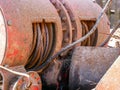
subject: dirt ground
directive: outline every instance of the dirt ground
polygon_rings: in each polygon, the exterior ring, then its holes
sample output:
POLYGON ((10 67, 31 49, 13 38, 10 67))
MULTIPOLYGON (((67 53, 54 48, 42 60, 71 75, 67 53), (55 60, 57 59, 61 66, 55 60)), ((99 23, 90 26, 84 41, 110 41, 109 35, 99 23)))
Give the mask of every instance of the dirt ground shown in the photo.
MULTIPOLYGON (((114 34, 110 40, 108 44, 108 46, 113 47, 120 47, 120 28, 118 28, 118 29, 114 34)), ((112 29, 111 30, 112 32, 112 29)))

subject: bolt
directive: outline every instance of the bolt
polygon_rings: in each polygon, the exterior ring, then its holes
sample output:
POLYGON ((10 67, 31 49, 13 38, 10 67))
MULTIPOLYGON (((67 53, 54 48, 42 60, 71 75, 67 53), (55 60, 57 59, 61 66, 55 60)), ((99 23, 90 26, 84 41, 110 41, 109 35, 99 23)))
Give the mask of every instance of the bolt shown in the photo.
POLYGON ((12 26, 12 21, 10 20, 7 21, 8 26, 12 26))

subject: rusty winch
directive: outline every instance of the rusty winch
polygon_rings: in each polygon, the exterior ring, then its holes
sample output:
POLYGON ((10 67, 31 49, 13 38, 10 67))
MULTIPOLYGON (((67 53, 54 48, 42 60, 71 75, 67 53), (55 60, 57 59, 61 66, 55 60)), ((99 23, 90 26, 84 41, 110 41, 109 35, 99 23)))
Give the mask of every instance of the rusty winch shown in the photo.
MULTIPOLYGON (((57 52, 64 47, 74 42, 83 36, 87 34, 94 25, 100 12, 102 10, 97 3, 92 1, 93 0, 0 0, 0 50, 0 63, 1 65, 12 69, 13 70, 20 72, 27 72, 32 78, 32 83, 30 84, 30 88, 29 90, 41 90, 41 83, 40 74, 41 70, 40 66, 44 64, 47 60, 48 59, 57 52), (33 87, 31 86, 35 86, 32 88, 38 88, 36 89, 30 89, 33 87), (25 68, 20 68, 23 67, 25 68)), ((103 42, 102 41, 106 39, 106 38, 109 34, 110 27, 109 26, 109 21, 105 13, 99 24, 96 31, 88 38, 81 43, 75 46, 96 46, 103 42)), ((3 77, 3 84, 4 84, 2 88, 5 90, 16 88, 18 88, 14 90, 24 90, 25 85, 24 85, 28 80, 24 77, 17 78, 19 77, 11 74, 6 71, 2 70, 1 69, 1 73, 3 77), (11 83, 11 80, 13 80, 14 83, 11 83), (8 76, 10 75, 11 77, 8 76)), ((58 59, 65 58, 70 55, 74 48, 73 48, 59 55, 59 57, 55 60, 57 61, 58 59)), ((46 68, 47 70, 48 66, 48 64, 44 69, 46 68)), ((49 65, 50 67, 50 62, 49 65)))

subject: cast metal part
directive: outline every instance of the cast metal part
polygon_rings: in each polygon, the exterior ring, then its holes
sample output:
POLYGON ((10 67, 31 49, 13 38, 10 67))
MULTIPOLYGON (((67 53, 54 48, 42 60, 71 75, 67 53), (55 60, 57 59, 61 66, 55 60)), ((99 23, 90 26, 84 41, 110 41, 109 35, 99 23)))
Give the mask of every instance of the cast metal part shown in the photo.
POLYGON ((75 90, 79 88, 88 87, 90 88, 91 86, 91 89, 94 88, 99 81, 109 68, 112 65, 115 60, 120 54, 120 49, 118 48, 109 48, 93 47, 77 47, 74 51, 72 58, 70 67, 69 80, 69 89, 71 90, 75 90))
POLYGON ((55 7, 58 11, 58 13, 61 19, 62 26, 63 34, 63 38, 64 36, 62 43, 63 41, 63 47, 64 47, 71 43, 72 41, 72 28, 70 18, 67 12, 67 11, 63 5, 59 0, 51 0, 51 2, 55 7))
MULTIPOLYGON (((69 0, 70 5, 71 4, 74 11, 78 17, 80 22, 80 26, 81 26, 80 32, 86 32, 89 30, 85 30, 81 27, 84 27, 82 24, 83 21, 86 22, 85 24, 86 24, 88 28, 88 24, 87 23, 92 22, 94 23, 96 20, 98 16, 101 11, 101 10, 100 6, 96 3, 95 3, 91 0, 69 0)), ((98 26, 97 30, 99 31, 95 33, 97 34, 97 40, 96 44, 99 45, 101 44, 104 39, 105 41, 105 38, 109 35, 110 25, 109 21, 106 15, 104 13, 104 15, 98 26)), ((90 46, 92 45, 88 45, 86 46, 90 46)), ((88 39, 87 41, 89 41, 88 39)))
MULTIPOLYGON (((12 1, 4 0, 0 0, 0 5, 3 11, 6 22, 5 21, 7 32, 7 44, 5 56, 3 62, 2 60, 2 65, 14 66, 21 65, 25 65, 29 63, 31 63, 27 61, 31 61, 31 55, 35 53, 32 52, 34 52, 33 48, 35 48, 36 44, 34 40, 39 38, 36 38, 37 32, 34 32, 35 24, 40 24, 42 27, 39 28, 45 28, 40 30, 44 31, 40 34, 43 34, 43 36, 38 36, 42 38, 41 44, 42 43, 44 43, 39 45, 42 45, 40 46, 43 50, 41 53, 44 53, 44 59, 60 50, 61 49, 62 39, 62 27, 60 19, 58 14, 56 10, 49 0, 36 0, 38 1, 30 0, 20 0, 22 1, 16 0, 10 0, 12 1), (51 30, 52 26, 51 24, 54 24, 54 30, 51 30), (13 24, 9 25, 8 24, 9 20, 13 24), (52 47, 47 44, 51 44, 52 42, 52 47), (52 34, 52 33, 54 33, 54 39, 52 34), (49 48, 49 49, 47 53, 47 49, 49 48), (44 48, 43 45, 44 45, 45 45, 44 48), (43 33, 45 32, 46 34, 43 33), (46 27, 43 27, 44 26, 46 27), (49 37, 51 38, 48 38, 49 37)), ((43 54, 40 54, 40 49, 39 48, 39 53, 36 54, 41 55, 43 54)), ((32 67, 35 65, 30 66, 26 65, 28 66, 27 68, 32 67)), ((37 58, 41 56, 36 57, 37 58)))
MULTIPOLYGON (((1 51, 0 52, 0 64, 4 65, 5 66, 12 67, 16 66, 23 65, 27 71, 34 70, 32 71, 40 72, 39 67, 43 65, 45 62, 47 60, 53 55, 61 49, 66 46, 77 40, 81 37, 88 33, 89 31, 94 25, 98 16, 102 9, 95 3, 90 0, 0 0, 0 10, 1 8, 0 17, 0 42, 1 46, 0 47, 1 51)), ((75 46, 96 46, 100 44, 106 37, 109 33, 109 22, 106 15, 104 15, 95 33, 93 34, 87 39, 81 43, 75 46)), ((10 88, 17 87, 21 90, 23 89, 21 89, 23 85, 27 80, 22 77, 18 80, 18 76, 15 80, 16 84, 12 83, 10 88), (21 83, 19 85, 19 82, 23 82, 21 83)), ((6 80, 4 84, 5 90, 8 90, 9 86, 9 83, 12 78, 17 77, 9 73, 7 74, 11 76, 9 79, 3 71, 3 81, 6 80)), ((67 52, 61 54, 60 57, 63 57, 68 55, 69 50, 65 51, 67 52)), ((33 83, 33 84, 37 84, 36 78, 32 77, 34 78, 33 83)), ((37 73, 31 72, 29 73, 33 73, 38 77, 37 73)), ((15 70, 19 71, 19 67, 15 70)), ((37 86, 36 86, 32 88, 37 88, 37 86)), ((41 87, 37 90, 41 90, 41 87)), ((48 67, 47 65, 46 68, 48 67)))
POLYGON ((11 90, 42 90, 42 85, 40 76, 35 72, 28 72, 28 73, 30 76, 30 82, 31 82, 28 87, 27 83, 29 82, 28 78, 24 77, 20 77, 12 87, 11 85, 11 90))
MULTIPOLYGON (((23 65, 25 66, 27 70, 37 70, 41 64, 45 62, 51 55, 53 55, 62 48, 73 42, 82 36, 84 36, 94 24, 99 13, 100 13, 101 9, 97 4, 89 0, 69 0, 71 1, 63 0, 44 0, 46 1, 40 0, 35 1, 33 0, 28 1, 20 0, 22 1, 14 0, 10 1, 4 0, 0 0, 0 4, 3 11, 5 20, 7 34, 7 44, 5 56, 3 62, 2 60, 2 65, 15 66, 19 65, 23 65), (88 8, 84 8, 84 6, 86 7, 88 8)), ((96 32, 81 44, 81 45, 88 46, 94 46, 99 43, 101 43, 101 40, 105 39, 100 37, 108 36, 107 35, 109 31, 109 27, 107 18, 104 14, 104 16, 98 27, 98 32, 96 32), (102 25, 104 22, 104 28, 102 25), (106 34, 101 34, 101 33, 105 33, 106 34), (98 35, 98 38, 94 38, 97 37, 98 35)), ((60 56, 67 55, 67 51, 60 56)))
MULTIPOLYGON (((36 0, 38 1, 32 0, 19 0, 21 1, 13 0, 9 0, 11 1, 5 0, 0 0, 0 5, 3 12, 3 15, 1 14, 1 24, 3 24, 3 30, 0 34, 4 31, 4 40, 3 38, 4 43, 5 44, 0 47, 4 49, 1 53, 2 53, 2 57, 5 53, 5 57, 1 58, 2 65, 12 66, 16 66, 21 65, 25 66, 26 70, 31 70, 39 72, 41 70, 38 70, 40 66, 44 64, 44 62, 57 52, 62 48, 70 44, 75 41, 89 32, 89 31, 93 26, 101 10, 101 8, 95 3, 89 0, 68 0, 70 1, 64 0, 36 0), (7 21, 2 22, 3 21, 3 17, 4 15, 4 19, 7 21), (7 40, 7 45, 5 45, 6 43, 6 38, 7 40), (6 51, 5 50, 5 46, 7 46, 6 51), (6 26, 6 31, 5 28, 5 24, 6 26), (7 36, 6 34, 7 31, 7 36)), ((95 46, 102 42, 109 33, 109 29, 108 20, 106 16, 104 15, 96 31, 96 32, 83 42, 77 45, 90 46, 95 46)), ((28 80, 24 79, 24 81, 22 76, 18 81, 15 80, 16 84, 12 84, 14 85, 10 88, 16 87, 15 88, 17 87, 21 90, 22 86, 24 86, 23 84, 28 80), (23 82, 20 85, 19 82, 23 82)), ((64 52, 61 56, 66 56, 69 51, 64 52)), ((11 78, 15 77, 10 74, 11 78)), ((8 79, 9 83, 10 79, 8 79)), ((7 88, 9 87, 8 85, 7 88)), ((41 85, 40 88, 41 90, 41 85)))
POLYGON ((25 71, 24 66, 17 66, 15 67, 10 67, 7 69, 14 71, 14 72, 16 71, 17 73, 20 72, 23 74, 24 72, 24 76, 20 76, 19 74, 12 73, 8 71, 5 69, 1 68, 0 72, 2 79, 1 77, 0 89, 3 90, 42 90, 42 85, 40 76, 36 73, 38 72, 30 71, 31 72, 26 72, 26 69, 25 71))
MULTIPOLYGON (((59 15, 61 19, 62 27, 63 34, 62 47, 64 47, 70 44, 71 42, 72 44, 72 36, 73 38, 72 33, 72 23, 71 23, 69 15, 66 9, 62 3, 58 0, 50 0, 51 2, 54 6, 58 12, 59 15)), ((67 54, 67 53, 67 51, 62 54, 60 55, 63 56, 67 54)))
MULTIPOLYGON (((1 90, 12 90, 10 89, 13 84, 14 86, 14 83, 18 80, 19 76, 7 71, 3 69, 0 69, 0 73, 1 77, 0 79, 1 81, 1 85, 0 83, 1 90)), ((12 67, 9 67, 9 69, 14 71, 26 73, 26 69, 25 71, 24 66, 16 66, 12 67)))

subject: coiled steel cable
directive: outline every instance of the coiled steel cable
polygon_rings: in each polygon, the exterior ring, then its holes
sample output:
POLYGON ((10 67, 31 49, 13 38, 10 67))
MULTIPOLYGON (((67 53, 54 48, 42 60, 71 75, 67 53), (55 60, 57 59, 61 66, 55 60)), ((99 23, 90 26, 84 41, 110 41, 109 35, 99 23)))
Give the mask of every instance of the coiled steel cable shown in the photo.
MULTIPOLYGON (((37 32, 37 43, 34 51, 30 57, 30 59, 26 66, 28 68, 30 68, 34 66, 35 62, 37 62, 38 56, 41 56, 37 54, 41 53, 40 52, 40 47, 39 49, 40 45, 40 40, 41 42, 40 36, 41 38, 40 30, 36 30, 35 32, 37 32), (34 54, 33 55, 33 53, 34 53, 34 54)), ((39 25, 38 23, 37 25, 35 25, 34 29, 38 29, 39 25)))
MULTIPOLYGON (((97 27, 100 21, 101 20, 104 13, 106 11, 112 0, 108 0, 106 4, 102 10, 100 14, 97 19, 96 23, 95 24, 89 32, 84 36, 78 40, 70 44, 64 48, 63 48, 57 53, 44 62, 44 63, 37 68, 36 67, 35 71, 40 72, 42 72, 57 56, 58 58, 58 54, 59 55, 63 52, 71 48, 77 44, 83 41, 89 37, 91 36, 89 35, 92 35, 97 29, 97 27)), ((32 69, 31 68, 31 70, 32 70, 32 69)), ((34 69, 33 68, 33 70, 34 70, 34 69)))
POLYGON ((53 38, 55 33, 54 31, 54 27, 53 23, 47 23, 43 22, 41 23, 37 23, 33 24, 33 34, 37 34, 35 35, 33 35, 33 46, 34 46, 31 51, 33 52, 30 54, 30 58, 29 58, 28 62, 25 67, 26 67, 27 70, 32 69, 34 69, 38 67, 43 63, 44 63, 47 58, 48 60, 48 58, 52 53, 53 49, 52 49, 54 45, 54 38, 53 38), (35 43, 37 44, 34 44, 35 43))

